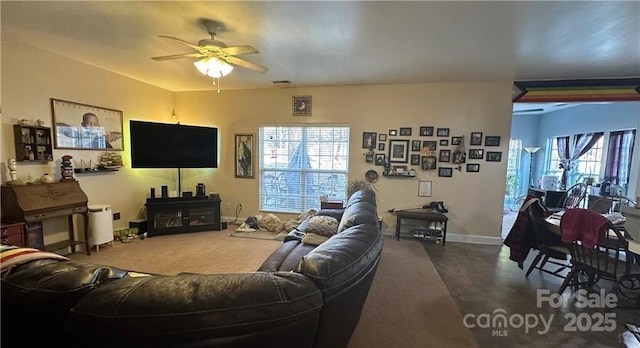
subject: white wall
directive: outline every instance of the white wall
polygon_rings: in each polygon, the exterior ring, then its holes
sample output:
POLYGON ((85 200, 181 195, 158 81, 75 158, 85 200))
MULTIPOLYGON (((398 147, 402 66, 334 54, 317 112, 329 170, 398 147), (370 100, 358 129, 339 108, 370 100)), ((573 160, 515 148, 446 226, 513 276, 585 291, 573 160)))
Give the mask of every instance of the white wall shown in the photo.
MULTIPOLYGON (((414 179, 381 178, 377 184, 379 211, 388 234, 393 232, 396 217, 386 211, 392 208, 417 207, 434 200, 443 200, 449 210, 449 233, 452 240, 500 243, 503 198, 505 189, 506 158, 511 121, 511 81, 400 85, 319 87, 315 88, 292 88, 239 91, 173 93, 17 42, 2 41, 2 77, 3 103, 1 163, 6 181, 6 160, 15 156, 11 127, 20 118, 43 119, 48 127, 52 125, 49 97, 124 110, 125 149, 122 153, 125 163, 129 163, 128 135, 128 120, 133 119, 169 122, 173 105, 181 124, 219 126, 221 150, 219 168, 182 170, 182 188, 188 190, 199 182, 205 183, 208 191, 218 191, 224 203, 245 203, 245 217, 258 213, 258 180, 233 178, 233 133, 257 133, 258 125, 304 123, 346 123, 351 126, 350 179, 361 178, 368 169, 382 169, 364 163, 361 132, 387 133, 390 128, 411 127, 416 135, 419 126, 449 127, 452 136, 464 135, 468 144, 471 131, 502 137, 501 146, 484 150, 503 151, 503 162, 480 162, 480 173, 454 172, 453 178, 439 178, 435 172, 422 172, 414 179), (313 117, 292 117, 290 111, 292 95, 313 95, 313 117), (433 181, 433 197, 418 197, 418 180, 433 181)), ((167 185, 175 190, 177 171, 153 169, 142 170, 126 167, 114 174, 77 176, 91 203, 109 204, 122 214, 122 219, 113 223, 115 227, 125 226, 137 213, 148 195, 149 187, 167 185)), ((45 172, 54 170, 59 178, 59 170, 48 165, 19 164, 18 175, 24 177, 28 173, 36 179, 45 172)), ((96 159, 100 151, 69 151, 55 149, 54 159, 70 153, 75 158, 96 159)), ((62 223, 44 227, 48 231, 64 230, 62 223)), ((223 216, 233 216, 233 209, 224 208, 223 216)), ((55 238, 46 232, 45 243, 53 242, 55 238)))

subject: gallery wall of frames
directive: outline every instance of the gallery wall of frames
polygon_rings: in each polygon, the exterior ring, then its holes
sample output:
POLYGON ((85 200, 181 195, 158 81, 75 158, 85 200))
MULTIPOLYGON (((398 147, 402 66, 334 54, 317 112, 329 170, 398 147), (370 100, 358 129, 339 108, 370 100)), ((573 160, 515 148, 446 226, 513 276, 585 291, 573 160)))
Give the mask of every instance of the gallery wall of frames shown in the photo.
POLYGON ((468 135, 453 134, 450 129, 430 126, 421 126, 414 130, 412 127, 402 127, 382 132, 363 132, 362 148, 368 150, 364 154, 364 162, 384 167, 383 176, 406 176, 413 177, 418 170, 425 171, 437 171, 438 177, 453 177, 455 171, 473 173, 480 172, 481 164, 488 162, 502 162, 502 151, 491 151, 500 146, 501 136, 486 135, 481 132, 472 132, 468 135))

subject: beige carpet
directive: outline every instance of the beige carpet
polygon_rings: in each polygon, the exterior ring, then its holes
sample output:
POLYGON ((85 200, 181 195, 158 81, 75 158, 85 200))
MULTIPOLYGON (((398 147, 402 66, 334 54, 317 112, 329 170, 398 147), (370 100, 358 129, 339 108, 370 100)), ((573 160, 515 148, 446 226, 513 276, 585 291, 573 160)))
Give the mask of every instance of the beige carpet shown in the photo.
MULTIPOLYGON (((419 241, 410 239, 398 241, 389 236, 385 241, 382 257, 358 326, 351 339, 350 348, 443 347, 478 347, 471 333, 463 324, 461 315, 448 291, 419 241)), ((205 273, 227 273, 255 271, 270 254, 281 245, 280 241, 249 238, 236 238, 231 236, 232 230, 158 236, 126 243, 114 242, 114 246, 103 246, 97 254, 94 250, 90 256, 80 253, 69 255, 73 260, 120 267, 124 269, 157 274, 176 274, 182 272, 205 273)))
POLYGON ((230 235, 234 237, 247 238, 261 239, 272 240, 283 241, 287 234, 286 232, 277 233, 273 233, 268 231, 257 230, 255 231, 233 231, 230 235))

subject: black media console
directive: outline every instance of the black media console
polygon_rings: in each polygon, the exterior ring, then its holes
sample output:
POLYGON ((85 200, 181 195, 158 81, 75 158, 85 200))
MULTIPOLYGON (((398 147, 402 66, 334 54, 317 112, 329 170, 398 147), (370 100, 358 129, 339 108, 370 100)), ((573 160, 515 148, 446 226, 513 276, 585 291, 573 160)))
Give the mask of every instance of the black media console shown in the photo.
POLYGON ((218 231, 221 230, 221 217, 220 206, 221 200, 217 199, 211 199, 207 196, 197 196, 193 197, 150 198, 148 198, 146 204, 147 216, 147 233, 149 237, 158 235, 180 233, 214 230, 218 231))

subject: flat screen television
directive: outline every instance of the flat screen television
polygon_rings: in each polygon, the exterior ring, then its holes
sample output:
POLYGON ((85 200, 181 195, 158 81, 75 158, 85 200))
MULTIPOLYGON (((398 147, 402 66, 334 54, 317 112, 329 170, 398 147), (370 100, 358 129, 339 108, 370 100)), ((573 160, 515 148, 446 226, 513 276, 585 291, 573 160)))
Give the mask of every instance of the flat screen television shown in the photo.
POLYGON ((218 128, 209 127, 160 123, 130 120, 130 134, 131 162, 132 168, 218 168, 218 128))

